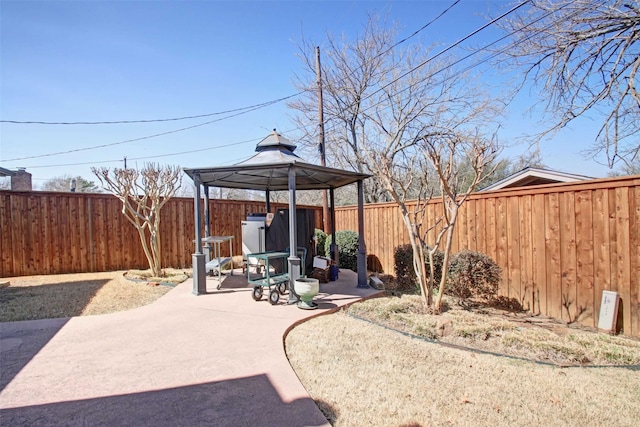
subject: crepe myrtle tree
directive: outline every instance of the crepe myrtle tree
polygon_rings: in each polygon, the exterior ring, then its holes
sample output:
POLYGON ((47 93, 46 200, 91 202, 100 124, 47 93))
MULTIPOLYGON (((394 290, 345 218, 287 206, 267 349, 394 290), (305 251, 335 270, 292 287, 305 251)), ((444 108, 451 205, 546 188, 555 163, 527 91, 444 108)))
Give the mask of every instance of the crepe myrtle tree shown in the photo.
MULTIPOLYGON (((438 177, 442 212, 436 223, 438 229, 435 241, 428 251, 430 271, 429 278, 435 278, 434 264, 434 255, 441 247, 444 254, 442 265, 442 270, 436 299, 433 305, 436 312, 440 312, 449 269, 454 233, 460 209, 471 193, 478 189, 482 181, 492 174, 496 165, 495 160, 499 152, 499 147, 495 138, 487 138, 479 133, 466 135, 452 133, 440 135, 424 136, 419 147, 438 177), (466 177, 461 176, 459 166, 461 159, 468 161, 471 171, 466 173, 466 177), (464 182, 469 178, 471 182, 464 182)), ((437 284, 430 280, 432 286, 437 284)))
POLYGON ((136 228, 151 270, 154 276, 162 277, 161 237, 160 232, 160 213, 162 208, 175 194, 180 187, 182 176, 181 168, 174 166, 148 163, 140 170, 136 169, 104 168, 91 168, 92 172, 97 176, 104 189, 115 195, 122 203, 122 212, 125 216, 136 228))

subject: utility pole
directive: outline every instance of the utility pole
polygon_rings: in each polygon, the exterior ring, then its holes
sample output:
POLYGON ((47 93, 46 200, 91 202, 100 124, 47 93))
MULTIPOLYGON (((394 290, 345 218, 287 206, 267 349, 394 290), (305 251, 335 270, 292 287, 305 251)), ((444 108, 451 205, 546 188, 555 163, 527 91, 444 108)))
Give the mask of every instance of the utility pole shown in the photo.
MULTIPOLYGON (((323 107, 322 80, 320 61, 320 48, 316 46, 316 71, 317 77, 318 99, 319 129, 319 147, 321 166, 326 167, 325 141, 323 107)), ((328 234, 332 232, 333 223, 331 223, 328 206, 328 198, 327 191, 325 188, 322 192, 323 219, 324 225, 324 232, 328 234)))
POLYGON ((128 157, 124 156, 124 168, 126 171, 127 167, 127 158, 128 157))

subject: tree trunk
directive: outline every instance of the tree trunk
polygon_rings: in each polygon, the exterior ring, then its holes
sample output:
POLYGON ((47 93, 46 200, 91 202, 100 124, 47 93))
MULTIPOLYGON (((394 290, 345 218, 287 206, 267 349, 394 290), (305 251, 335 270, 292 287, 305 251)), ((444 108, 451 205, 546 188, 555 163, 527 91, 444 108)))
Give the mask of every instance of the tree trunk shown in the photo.
POLYGON ((454 202, 451 208, 449 224, 447 230, 446 242, 445 246, 443 263, 442 268, 442 273, 437 297, 434 305, 434 309, 437 313, 441 313, 442 300, 448 275, 451 249, 454 232, 458 213, 459 206, 454 202))

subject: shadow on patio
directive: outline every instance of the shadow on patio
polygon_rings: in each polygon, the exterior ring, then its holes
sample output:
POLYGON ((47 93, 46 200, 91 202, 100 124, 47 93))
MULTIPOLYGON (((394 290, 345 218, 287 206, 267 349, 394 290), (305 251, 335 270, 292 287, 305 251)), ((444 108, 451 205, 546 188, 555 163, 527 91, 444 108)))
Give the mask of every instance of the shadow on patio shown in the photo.
POLYGON ((316 422, 305 417, 309 412, 309 408, 315 410, 315 402, 309 398, 298 399, 288 403, 283 401, 266 375, 258 375, 249 377, 136 393, 7 409, 0 411, 3 425, 25 425, 105 426, 109 425, 156 426, 178 425, 199 426, 209 425, 226 426, 258 425, 263 426, 308 426, 325 425, 326 421, 320 419, 316 422))

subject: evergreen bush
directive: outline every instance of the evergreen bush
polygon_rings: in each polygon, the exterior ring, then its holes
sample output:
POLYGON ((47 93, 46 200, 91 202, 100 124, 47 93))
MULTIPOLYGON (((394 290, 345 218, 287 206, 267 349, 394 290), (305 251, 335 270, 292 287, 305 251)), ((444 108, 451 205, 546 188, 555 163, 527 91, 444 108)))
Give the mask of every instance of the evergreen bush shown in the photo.
POLYGON ((325 244, 327 237, 327 235, 323 230, 319 229, 315 229, 314 231, 314 235, 316 242, 316 252, 318 256, 326 256, 327 252, 325 250, 325 244))
MULTIPOLYGON (((350 230, 342 230, 336 232, 336 244, 338 245, 339 263, 339 267, 354 270, 352 271, 357 271, 358 238, 358 233, 350 230)), ((330 254, 330 248, 332 241, 332 235, 327 235, 325 243, 325 254, 330 254)))
MULTIPOLYGON (((416 289, 417 280, 413 263, 413 250, 411 244, 399 245, 394 250, 394 270, 399 290, 407 291, 416 289)), ((442 276, 442 266, 444 255, 443 251, 437 250, 434 254, 434 264, 435 268, 434 273, 436 287, 442 276)), ((428 256, 425 261, 425 265, 427 277, 430 273, 428 256)))
POLYGON ((394 273, 395 273, 398 290, 403 291, 415 289, 416 277, 413 265, 413 251, 410 244, 397 246, 394 250, 394 273))
POLYGON ((482 253, 468 250, 464 250, 452 256, 449 272, 449 276, 444 293, 458 297, 464 300, 473 297, 478 297, 487 299, 495 297, 498 291, 501 279, 501 270, 495 261, 488 256, 482 253))

